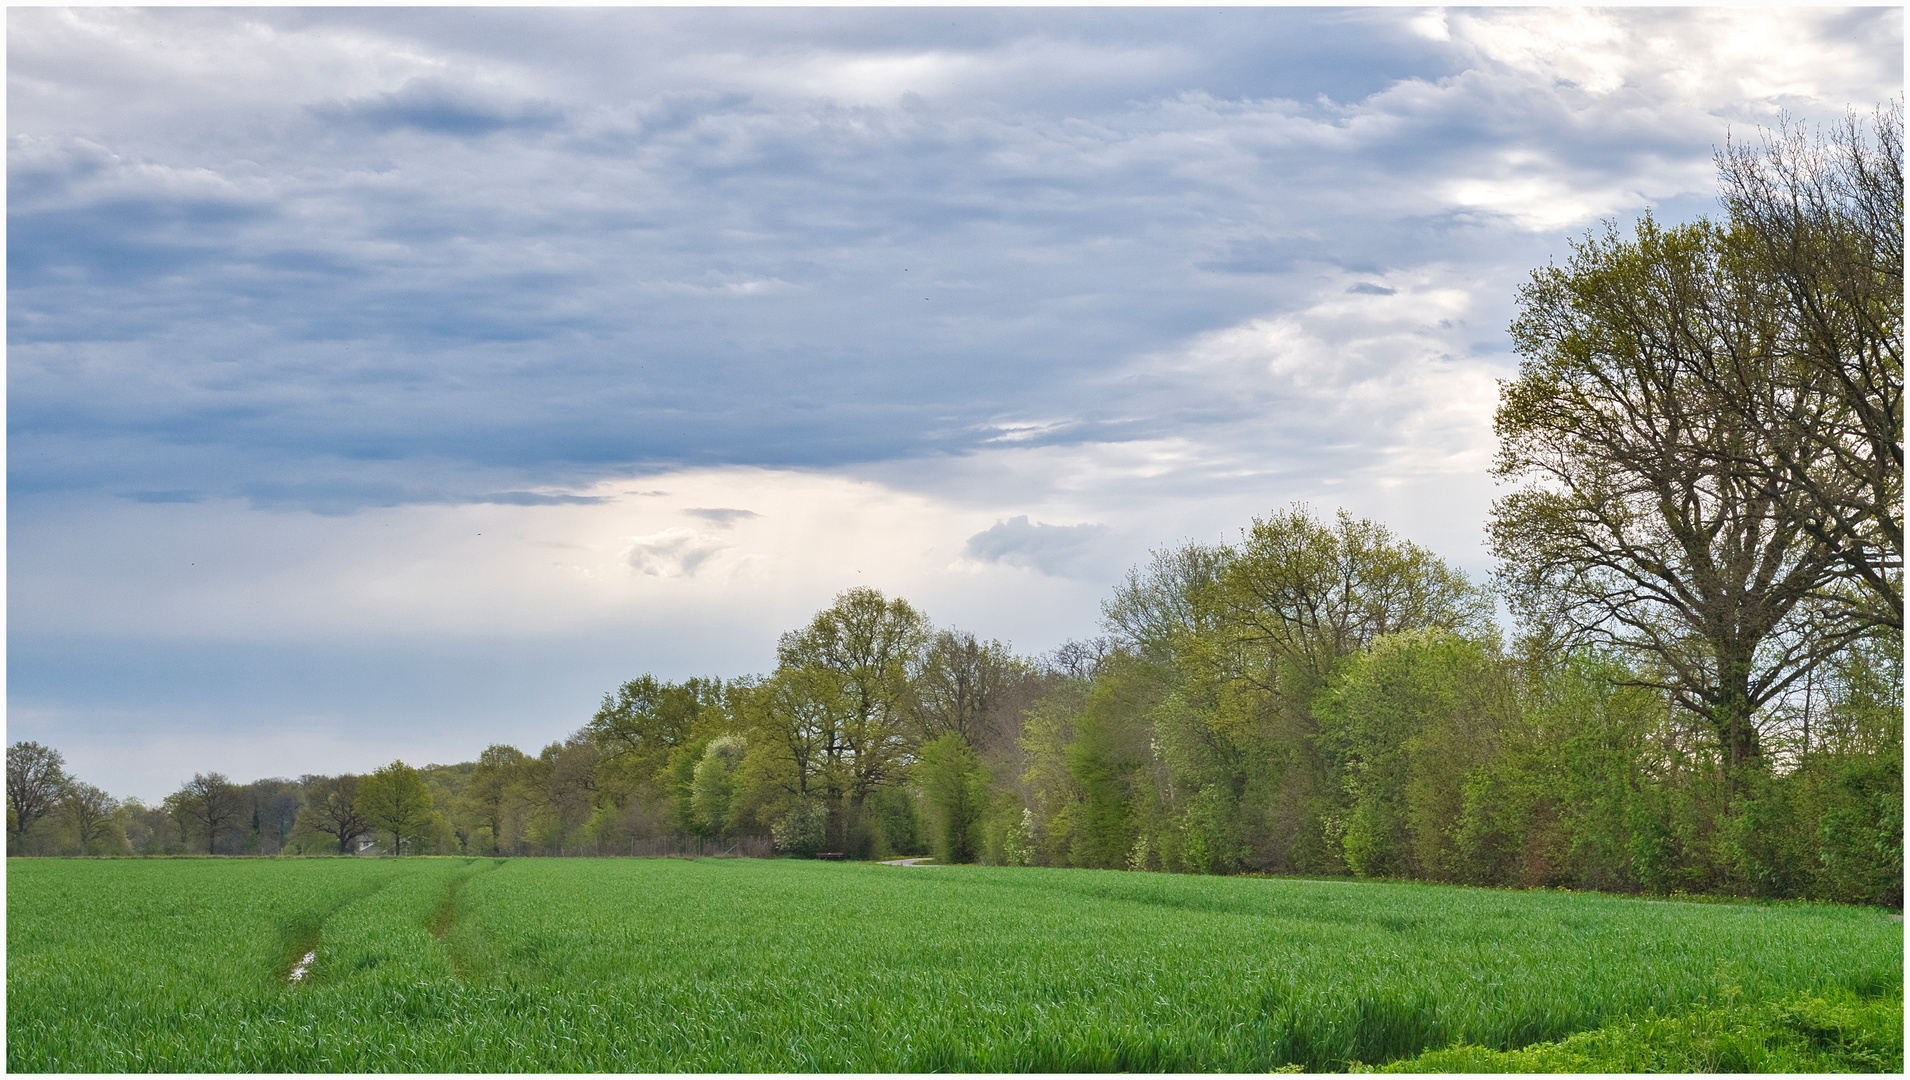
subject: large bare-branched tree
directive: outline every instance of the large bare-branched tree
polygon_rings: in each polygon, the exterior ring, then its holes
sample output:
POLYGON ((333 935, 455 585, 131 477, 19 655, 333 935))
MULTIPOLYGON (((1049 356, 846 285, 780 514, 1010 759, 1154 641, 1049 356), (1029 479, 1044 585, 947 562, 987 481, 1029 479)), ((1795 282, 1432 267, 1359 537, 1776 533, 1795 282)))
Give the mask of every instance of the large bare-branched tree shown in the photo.
MULTIPOLYGON (((1772 296, 1776 286, 1745 233, 1702 222, 1666 230, 1646 217, 1629 239, 1609 224, 1604 234, 1576 245, 1567 265, 1539 270, 1521 291, 1513 336, 1523 359, 1520 378, 1504 385, 1495 424, 1502 443, 1495 474, 1526 486, 1494 504, 1492 537, 1503 584, 1521 615, 1573 638, 1603 642, 1627 652, 1686 708, 1711 722, 1731 773, 1761 754, 1755 721, 1758 710, 1863 631, 1860 623, 1842 617, 1841 560, 1812 530, 1809 498, 1796 484, 1775 484, 1754 462, 1805 457, 1803 423, 1727 407, 1715 391, 1728 371, 1754 382, 1777 377, 1785 328, 1772 296)), ((1820 397, 1803 399, 1802 407, 1829 409, 1820 397)))
POLYGON ((73 782, 61 804, 61 812, 73 830, 82 854, 91 853, 95 847, 112 834, 115 813, 119 807, 119 801, 97 786, 82 782, 73 782))
POLYGON ((1797 501, 1801 528, 1831 549, 1857 588, 1846 595, 1859 619, 1903 631, 1903 402, 1904 204, 1902 170, 1902 102, 1898 101, 1865 121, 1853 113, 1828 134, 1811 137, 1791 123, 1755 144, 1729 143, 1718 157, 1729 216, 1771 288, 1775 357, 1701 373, 1726 406, 1757 426, 1784 426, 1786 435, 1740 463, 1749 476, 1797 501))
POLYGON ((994 746, 1002 734, 1002 704, 1016 683, 1030 675, 1030 667, 1017 659, 1001 641, 979 639, 972 633, 951 629, 936 631, 925 647, 915 679, 917 713, 925 741, 953 731, 971 747, 994 746))
POLYGON ((361 777, 346 773, 338 776, 307 776, 302 779, 306 802, 298 817, 296 830, 328 834, 335 840, 339 854, 350 854, 352 842, 370 831, 371 826, 357 806, 357 795, 361 777))
POLYGON ((206 839, 206 850, 209 855, 215 850, 218 834, 229 830, 241 820, 243 805, 238 789, 220 772, 197 774, 168 800, 182 824, 203 833, 206 839))

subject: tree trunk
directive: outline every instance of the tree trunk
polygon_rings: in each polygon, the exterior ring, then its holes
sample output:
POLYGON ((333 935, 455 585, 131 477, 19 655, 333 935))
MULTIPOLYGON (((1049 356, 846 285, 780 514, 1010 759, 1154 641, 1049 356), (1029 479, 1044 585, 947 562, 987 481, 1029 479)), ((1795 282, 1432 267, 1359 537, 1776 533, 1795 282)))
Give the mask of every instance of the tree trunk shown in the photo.
POLYGON ((1761 754, 1750 701, 1751 663, 1747 657, 1721 658, 1716 703, 1713 707, 1713 722, 1723 754, 1729 792, 1736 796, 1742 789, 1744 771, 1759 762, 1761 754))

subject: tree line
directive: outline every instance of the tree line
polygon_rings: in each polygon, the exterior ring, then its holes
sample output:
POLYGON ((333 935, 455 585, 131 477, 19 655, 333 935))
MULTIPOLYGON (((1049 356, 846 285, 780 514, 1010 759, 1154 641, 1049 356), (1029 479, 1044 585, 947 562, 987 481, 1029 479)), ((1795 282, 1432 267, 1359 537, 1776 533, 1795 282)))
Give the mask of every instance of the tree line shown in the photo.
POLYGON ((933 853, 948 861, 1213 873, 1347 874, 1481 884, 1722 893, 1902 904, 1902 102, 1812 138, 1790 127, 1719 153, 1723 217, 1676 227, 1608 225, 1521 288, 1513 334, 1521 371, 1501 386, 1495 476, 1508 487, 1489 521, 1498 573, 1482 583, 1376 522, 1294 506, 1253 520, 1235 543, 1159 549, 1103 604, 1103 636, 1035 657, 931 620, 905 600, 855 588, 780 639, 774 671, 749 677, 626 681, 576 733, 534 755, 501 744, 462 764, 235 786, 216 774, 198 775, 159 807, 120 803, 65 776, 56 752, 27 743, 8 749, 10 851, 350 852, 369 841, 392 853, 616 854, 667 838, 722 842, 761 836, 785 854, 857 857, 933 853), (1502 600, 1517 621, 1509 640, 1495 619, 1502 600))
POLYGON ((276 777, 237 785, 219 772, 197 774, 155 806, 136 798, 118 799, 68 773, 60 751, 31 741, 10 744, 7 755, 7 818, 9 855, 354 854, 373 848, 394 854, 445 853, 462 848, 443 808, 454 805, 459 775, 470 767, 429 765, 420 771, 397 761, 368 775, 306 776, 297 781, 276 777))

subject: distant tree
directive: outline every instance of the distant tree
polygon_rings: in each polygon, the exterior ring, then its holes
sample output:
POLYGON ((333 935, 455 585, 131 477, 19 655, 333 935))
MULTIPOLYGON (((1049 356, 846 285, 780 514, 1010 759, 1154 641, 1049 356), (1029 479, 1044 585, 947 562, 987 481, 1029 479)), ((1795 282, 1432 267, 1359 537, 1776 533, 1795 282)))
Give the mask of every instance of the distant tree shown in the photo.
POLYGON ((91 853, 118 831, 115 816, 120 803, 100 788, 83 782, 71 783, 59 807, 68 824, 73 829, 81 853, 91 853))
POLYGON ((1491 758, 1502 729, 1518 715, 1517 687, 1491 646, 1444 631, 1421 630, 1382 637, 1341 667, 1321 699, 1322 737, 1345 763, 1345 783, 1352 800, 1341 843, 1349 866, 1361 876, 1409 876, 1449 881, 1466 880, 1469 870, 1458 842, 1466 781, 1491 758))
POLYGON ((32 826, 56 809, 71 779, 64 769, 64 759, 57 750, 29 741, 11 744, 7 751, 7 789, 10 845, 16 844, 32 826))
POLYGON ((121 802, 116 817, 134 854, 151 855, 179 853, 185 849, 178 832, 179 823, 165 804, 150 807, 137 797, 129 797, 121 802))
POLYGON ((937 851, 949 863, 971 863, 977 860, 981 844, 980 825, 987 802, 986 774, 978 757, 960 733, 950 730, 924 743, 920 749, 914 775, 930 808, 936 828, 937 851))
POLYGON ((1039 657, 1036 662, 1041 671, 1050 675, 1073 680, 1090 680, 1107 659, 1116 645, 1115 638, 1103 636, 1086 640, 1070 639, 1039 657))
POLYGON ((1151 552, 1147 565, 1133 568, 1102 607, 1103 622, 1111 635, 1088 643, 1070 642, 1054 654, 1051 664, 1069 678, 1088 679, 1108 669, 1116 648, 1158 665, 1173 665, 1185 657, 1189 648, 1200 648, 1205 639, 1218 636, 1223 620, 1221 578, 1234 553, 1230 548, 1192 543, 1151 552))
POLYGON ((384 832, 391 837, 394 855, 403 855, 406 841, 416 841, 430 833, 436 823, 430 790, 416 770, 401 761, 395 761, 362 779, 357 794, 356 807, 371 828, 384 832))
POLYGON ((908 717, 913 691, 910 680, 927 637, 928 623, 921 613, 901 598, 890 600, 874 589, 858 588, 844 591, 804 629, 784 634, 778 646, 779 669, 812 673, 803 683, 813 691, 832 684, 838 700, 828 711, 839 717, 839 724, 820 748, 832 814, 828 842, 859 848, 871 839, 860 832, 862 805, 879 786, 899 780, 914 744, 908 717))
POLYGON ((222 773, 198 773, 170 798, 175 813, 191 831, 198 831, 205 836, 207 854, 214 853, 219 833, 229 831, 241 821, 244 808, 239 792, 222 773))
POLYGON ((980 641, 974 634, 946 628, 931 635, 923 651, 914 682, 922 739, 933 739, 947 732, 955 732, 973 747, 998 741, 1001 703, 1018 681, 1030 674, 1029 665, 1016 659, 1000 641, 980 641))
POLYGON ((694 769, 692 802, 697 833, 708 836, 726 836, 731 830, 732 812, 739 794, 738 773, 747 750, 747 743, 741 735, 725 735, 712 740, 706 746, 694 769))
POLYGON ((485 749, 478 760, 466 787, 465 797, 492 838, 488 853, 496 853, 504 841, 507 812, 514 787, 518 782, 527 756, 515 747, 502 744, 493 744, 485 749))
POLYGON ((461 853, 491 852, 494 848, 494 836, 487 822, 478 816, 479 806, 469 797, 470 781, 476 770, 476 762, 463 762, 454 764, 428 764, 418 770, 432 794, 434 807, 442 820, 444 831, 437 841, 451 846, 461 853))
POLYGON ((772 839, 777 849, 790 854, 808 856, 823 852, 827 838, 827 824, 830 813, 827 807, 819 798, 800 798, 790 802, 772 824, 772 839))
MULTIPOLYGON (((800 803, 799 824, 785 828, 778 836, 806 836, 812 808, 821 808, 826 818, 832 815, 832 793, 838 796, 848 786, 840 754, 840 731, 845 718, 845 703, 836 674, 825 670, 784 668, 761 680, 736 680, 729 685, 729 707, 743 729, 748 747, 739 777, 744 799, 762 823, 773 825, 800 803)), ((824 849, 825 840, 819 838, 811 851, 824 849)), ((778 839, 779 849, 794 850, 778 839)))
MULTIPOLYGON (((1080 800, 1071 809, 1066 861, 1078 866, 1117 869, 1127 866, 1136 839, 1140 780, 1148 762, 1153 731, 1149 721, 1157 687, 1135 673, 1143 665, 1131 655, 1117 655, 1104 664, 1101 672, 1082 700, 1079 711, 1072 717, 1072 738, 1060 755, 1080 800)), ((1051 835, 1062 832, 1050 822, 1051 835)))
POLYGON ((371 825, 357 803, 362 777, 347 774, 333 777, 309 776, 301 778, 306 804, 296 817, 295 832, 323 834, 332 837, 339 854, 350 854, 352 842, 370 831, 371 825))
MULTIPOLYGON (((1332 525, 1319 520, 1303 505, 1254 520, 1238 549, 1217 569, 1219 590, 1233 632, 1245 644, 1318 681, 1330 676, 1340 661, 1384 635, 1424 629, 1482 630, 1489 626, 1492 602, 1458 571, 1421 546, 1394 537, 1384 525, 1340 512, 1332 525)), ((1242 668, 1243 673, 1270 668, 1263 664, 1242 668)))
POLYGON ((301 788, 297 782, 280 778, 267 778, 237 787, 242 807, 242 822, 249 834, 244 850, 258 854, 276 854, 283 848, 293 832, 301 805, 301 788))
POLYGON ((597 780, 602 751, 592 739, 581 735, 547 745, 537 761, 539 768, 527 771, 527 779, 533 775, 542 781, 536 791, 541 841, 548 851, 574 850, 589 837, 585 833, 599 789, 597 780))
POLYGON ((580 733, 600 749, 606 785, 621 793, 626 790, 654 796, 669 788, 673 752, 691 740, 694 727, 705 710, 721 705, 724 684, 721 679, 692 678, 680 683, 663 682, 648 674, 620 685, 615 694, 606 695, 598 711, 580 733))
POLYGON ((1429 629, 1491 634, 1491 600, 1456 568, 1376 522, 1341 513, 1326 521, 1299 504, 1253 520, 1237 546, 1188 545, 1156 553, 1150 564, 1133 572, 1104 607, 1105 624, 1126 653, 1102 665, 1074 723, 1075 742, 1065 757, 1082 801, 1066 818, 1074 861, 1112 867, 1129 865, 1215 872, 1277 866, 1287 870, 1336 871, 1343 868, 1338 831, 1348 808, 1343 759, 1321 735, 1315 697, 1342 665, 1385 635, 1429 629))

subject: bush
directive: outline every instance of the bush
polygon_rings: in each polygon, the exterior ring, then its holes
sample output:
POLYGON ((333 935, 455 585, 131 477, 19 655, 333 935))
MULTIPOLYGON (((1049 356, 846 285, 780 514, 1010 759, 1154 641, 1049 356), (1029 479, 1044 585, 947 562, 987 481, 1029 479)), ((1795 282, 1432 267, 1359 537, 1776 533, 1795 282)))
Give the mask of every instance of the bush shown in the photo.
POLYGON ((772 838, 778 850, 790 854, 805 856, 812 856, 821 851, 825 840, 828 810, 821 800, 813 798, 801 798, 792 803, 772 824, 772 838))

